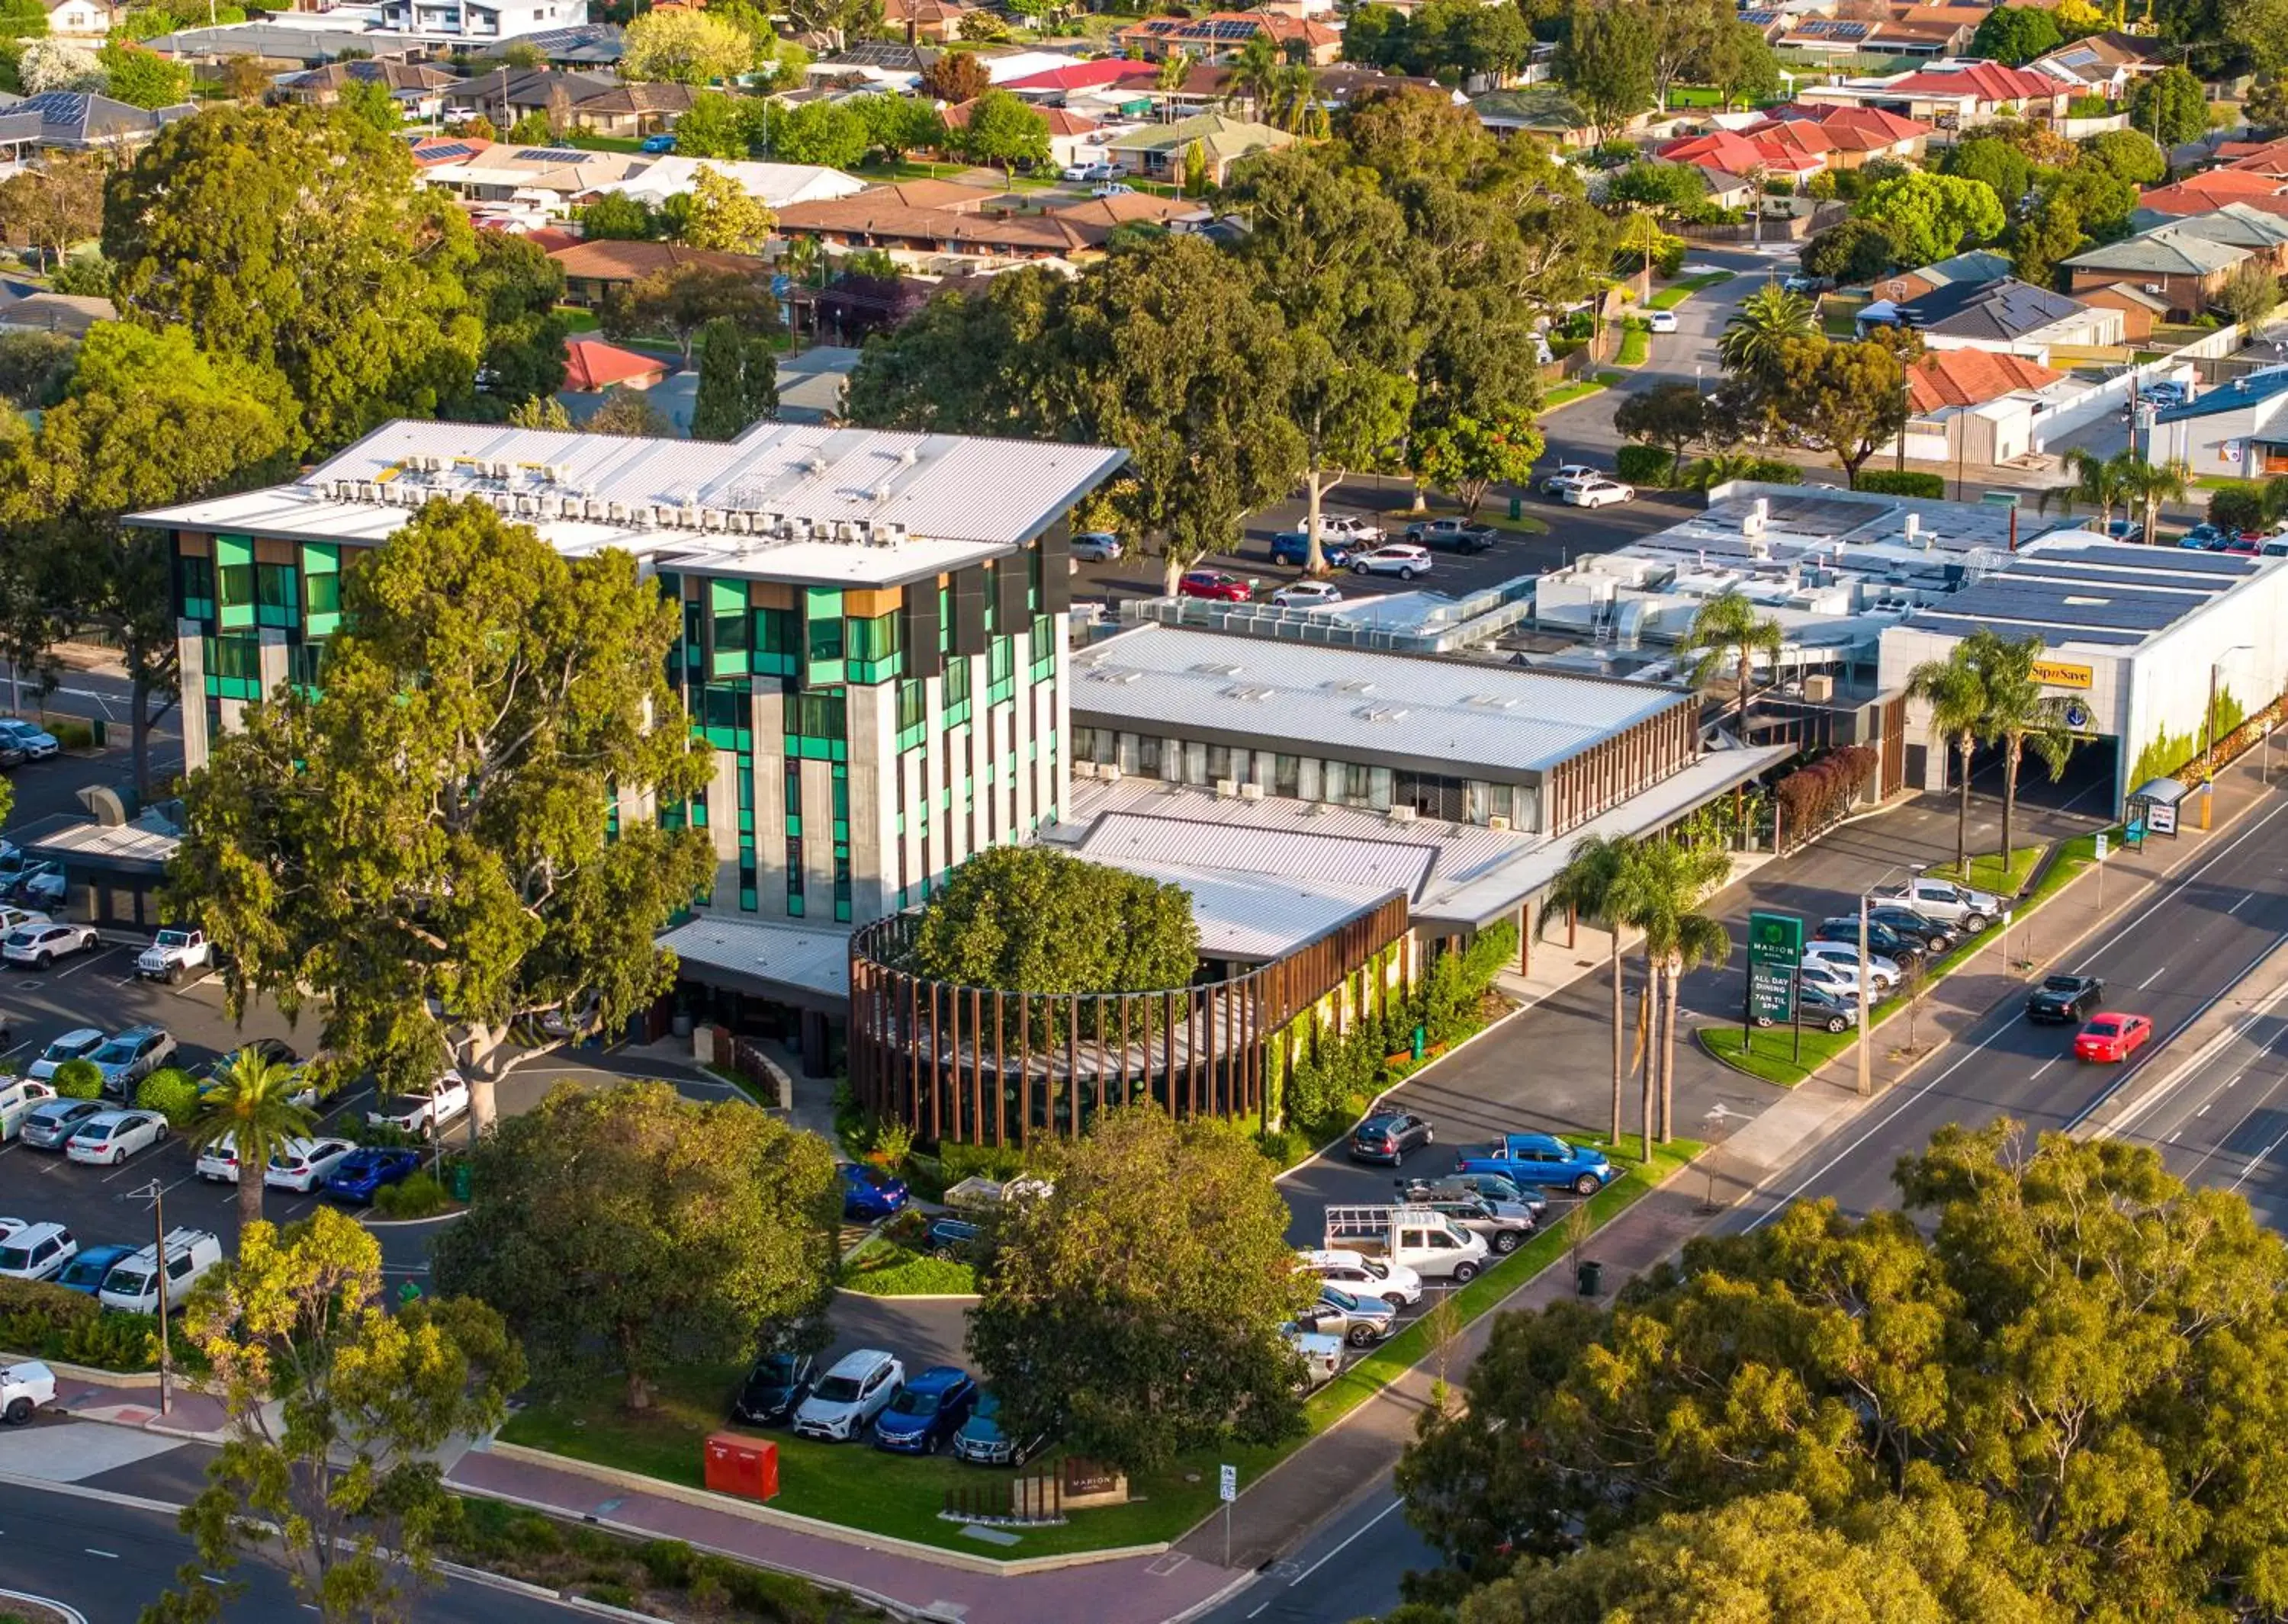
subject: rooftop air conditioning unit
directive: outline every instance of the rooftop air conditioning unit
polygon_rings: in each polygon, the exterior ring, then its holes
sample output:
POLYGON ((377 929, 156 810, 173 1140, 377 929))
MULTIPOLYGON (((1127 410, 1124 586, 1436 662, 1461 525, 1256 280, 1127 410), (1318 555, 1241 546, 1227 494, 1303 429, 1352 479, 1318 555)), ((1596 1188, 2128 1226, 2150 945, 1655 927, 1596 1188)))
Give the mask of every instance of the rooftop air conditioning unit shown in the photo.
POLYGON ((854 527, 849 520, 835 520, 831 538, 838 543, 847 544, 854 543, 856 536, 854 527))
POLYGON ((433 474, 441 472, 443 468, 443 459, 439 455, 424 455, 418 459, 420 465, 425 471, 433 474))
POLYGON ((907 527, 903 523, 886 522, 876 525, 877 536, 883 545, 894 547, 902 543, 908 534, 907 527))
POLYGON ((897 460, 901 466, 912 466, 919 461, 919 451, 916 446, 909 444, 901 448, 897 455, 897 460))
POLYGON ((1081 779, 1095 779, 1098 775, 1098 764, 1090 761, 1076 761, 1071 764, 1071 777, 1081 779))
POLYGON ((1239 796, 1243 801, 1259 802, 1264 798, 1265 790, 1261 785, 1254 783, 1243 783, 1239 788, 1239 796))
POLYGON ((1118 783, 1124 775, 1122 768, 1116 764, 1108 764, 1100 765, 1098 775, 1102 781, 1118 783))
POLYGON ((1215 780, 1214 790, 1217 799, 1231 799, 1236 797, 1238 790, 1236 780, 1227 778, 1215 780))
POLYGON ((744 535, 750 533, 751 519, 745 511, 735 511, 724 516, 725 524, 729 533, 744 535))
POLYGON ((357 496, 360 501, 371 502, 376 500, 376 485, 370 481, 359 481, 357 487, 357 496))
POLYGON ((1417 820, 1418 814, 1416 809, 1410 806, 1394 805, 1386 810, 1386 821, 1394 824, 1410 824, 1417 820))
POLYGON ((1807 675, 1803 680, 1804 697, 1809 702, 1823 704, 1831 702, 1833 699, 1834 679, 1830 674, 1807 675))
POLYGON ((1509 832, 1513 826, 1511 818, 1507 815, 1493 814, 1488 817, 1486 827, 1490 830, 1497 832, 1509 832))
POLYGON ((613 501, 606 503, 606 512, 608 521, 615 524, 620 524, 627 522, 628 516, 625 505, 622 502, 613 501))

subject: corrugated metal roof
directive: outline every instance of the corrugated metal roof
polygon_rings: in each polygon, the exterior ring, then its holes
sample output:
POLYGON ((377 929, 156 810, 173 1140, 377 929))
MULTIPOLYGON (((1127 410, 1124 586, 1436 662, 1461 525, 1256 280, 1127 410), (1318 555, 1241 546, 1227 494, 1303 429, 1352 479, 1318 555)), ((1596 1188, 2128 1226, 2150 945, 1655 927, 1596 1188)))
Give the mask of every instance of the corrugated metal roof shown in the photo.
POLYGON ((1181 718, 1170 731, 1180 734, 1205 729, 1271 736, 1346 752, 1354 758, 1434 758, 1459 775, 1479 767, 1501 777, 1549 767, 1681 701, 1679 692, 1665 687, 1554 675, 1511 666, 1282 642, 1148 624, 1100 643, 1076 660, 1070 705, 1075 714, 1149 727, 1181 718))
MULTIPOLYGON (((1243 818, 1233 812, 1219 818, 1156 813, 1141 809, 1108 812, 1098 820, 1080 844, 1087 857, 1124 867, 1235 871, 1295 877, 1323 875, 1340 888, 1365 888, 1376 899, 1394 891, 1418 898, 1439 860, 1442 841, 1431 834, 1410 840, 1377 815, 1349 812, 1343 828, 1298 828, 1297 823, 1323 823, 1345 809, 1333 809, 1315 819, 1305 802, 1265 800, 1243 818)), ((1514 845, 1519 838, 1488 830, 1498 849, 1514 845)), ((1437 825, 1435 830, 1475 827, 1437 825)))
MULTIPOLYGON (((1328 882, 1281 871, 1247 872, 1190 863, 1156 863, 1130 858, 1115 850, 1123 838, 1116 834, 1100 844, 1093 839, 1083 850, 1090 859, 1131 873, 1181 887, 1190 897, 1203 957, 1265 962, 1291 953, 1401 893, 1398 889, 1328 882)), ((1126 820, 1131 826, 1159 820, 1126 820)))

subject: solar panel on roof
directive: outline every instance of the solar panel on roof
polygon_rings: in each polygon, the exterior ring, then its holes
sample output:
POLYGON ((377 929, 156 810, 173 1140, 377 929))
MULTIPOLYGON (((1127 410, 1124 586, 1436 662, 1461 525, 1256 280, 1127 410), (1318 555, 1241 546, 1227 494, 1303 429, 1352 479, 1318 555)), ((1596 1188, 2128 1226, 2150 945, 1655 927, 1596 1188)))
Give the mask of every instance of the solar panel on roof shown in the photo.
POLYGON ((424 160, 439 162, 461 159, 473 155, 474 149, 465 144, 454 143, 443 146, 422 148, 418 154, 424 160))
POLYGON ((552 163, 573 163, 582 161, 587 154, 578 149, 526 148, 513 154, 517 162, 552 163))

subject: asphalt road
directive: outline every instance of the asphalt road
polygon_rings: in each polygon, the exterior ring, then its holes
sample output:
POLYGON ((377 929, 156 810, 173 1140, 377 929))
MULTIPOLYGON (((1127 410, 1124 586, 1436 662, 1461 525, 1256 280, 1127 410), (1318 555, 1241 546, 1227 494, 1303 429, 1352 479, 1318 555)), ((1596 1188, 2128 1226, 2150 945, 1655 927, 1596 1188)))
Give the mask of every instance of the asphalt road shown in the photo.
POLYGON ((1328 1624, 1379 1617, 1398 1606, 1403 1573, 1437 1566, 1437 1555, 1405 1519, 1399 1501, 1386 1483, 1326 1523, 1289 1558, 1260 1571, 1251 1584, 1202 1616, 1201 1624, 1328 1624))
MULTIPOLYGON (((1895 1202, 1891 1168, 1948 1122, 1979 1126, 2006 1115, 2039 1131, 2069 1126, 2149 1066, 2170 1064, 2166 1042, 2211 1007, 2246 995, 2243 978, 2288 939, 2288 800, 2279 800, 2252 812, 2244 824, 2221 834, 2217 848, 2060 970, 2101 977, 2106 983, 2105 1008, 2150 1016, 2157 1036, 2124 1067, 2083 1066, 2071 1057, 2070 1027, 2030 1025, 2015 1007, 1991 1013, 1958 1041, 1958 1054, 1811 1151, 1785 1174, 1736 1208, 1729 1227, 1753 1229, 1795 1199, 1832 1199, 1845 1212, 1857 1214, 1895 1202)), ((2227 1165, 2211 1159, 2205 1177, 2227 1165)))
MULTIPOLYGON (((98 1624, 122 1624, 175 1582, 176 1570, 196 1556, 170 1515, 60 1493, 52 1485, 26 1486, 0 1483, 0 1586, 66 1603, 98 1624)), ((462 1580, 448 1580, 416 1600, 410 1612, 426 1624, 538 1624, 588 1613, 534 1596, 462 1580)), ((282 1570, 250 1558, 226 1578, 247 1582, 246 1593, 223 1610, 226 1619, 273 1620, 297 1618, 303 1608, 282 1570)))

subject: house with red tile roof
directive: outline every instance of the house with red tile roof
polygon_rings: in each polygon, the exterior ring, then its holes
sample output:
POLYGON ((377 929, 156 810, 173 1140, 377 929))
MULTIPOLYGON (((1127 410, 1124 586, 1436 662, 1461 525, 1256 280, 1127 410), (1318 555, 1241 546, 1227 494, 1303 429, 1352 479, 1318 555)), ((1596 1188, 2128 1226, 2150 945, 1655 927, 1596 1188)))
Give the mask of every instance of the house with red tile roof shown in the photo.
POLYGON ((2204 171, 2173 185, 2142 189, 2131 223, 2141 229, 2171 219, 2205 215, 2235 203, 2288 218, 2288 179, 2228 169, 2204 171))
POLYGON ((1124 84, 1140 84, 1148 88, 1156 81, 1158 68, 1152 62, 1119 59, 1081 61, 1013 78, 996 86, 1031 101, 1061 100, 1063 96, 1124 84))
POLYGON ((1818 136, 1817 127, 1803 120, 1798 127, 1780 131, 1770 126, 1753 133, 1718 130, 1666 143, 1656 150, 1660 159, 1739 176, 1751 176, 1760 171, 1769 179, 1788 181, 1799 188, 1826 167, 1825 153, 1807 150, 1818 136))
MULTIPOLYGON (((1061 169, 1077 162, 1095 162, 1102 157, 1095 143, 1100 126, 1097 120, 1053 106, 1036 108, 1046 124, 1051 163, 1061 169)), ((942 110, 942 121, 949 131, 965 130, 975 101, 949 105, 942 110)))
POLYGON ((564 388, 580 392, 597 392, 616 386, 644 391, 664 379, 671 365, 663 359, 624 349, 592 338, 575 338, 566 344, 568 363, 564 388))
POLYGON ((1985 60, 1963 60, 1880 78, 1847 79, 1835 84, 1807 86, 1798 91, 1799 102, 1875 107, 1945 130, 1967 128, 2005 117, 2062 117, 2075 91, 2067 84, 2048 75, 1985 60))
POLYGON ((1211 62, 1231 59, 1258 34, 1269 37, 1287 57, 1299 56, 1314 67, 1326 67, 1337 60, 1341 46, 1341 34, 1318 21, 1260 9, 1243 12, 1212 12, 1198 17, 1150 17, 1115 30, 1113 44, 1156 62, 1178 51, 1211 62))
POLYGON ((2005 463, 2032 450, 2035 419, 2080 390, 2068 376, 2026 357, 1972 349, 1930 352, 1908 368, 1909 398, 1913 415, 1906 433, 1908 456, 1920 460, 1987 464, 2005 463))
POLYGON ((1912 162, 1920 160, 1933 126, 1875 107, 1799 104, 1769 109, 1765 124, 1746 126, 1743 133, 1756 134, 1774 125, 1806 123, 1814 123, 1827 144, 1825 161, 1829 169, 1857 169, 1878 156, 1912 162))

